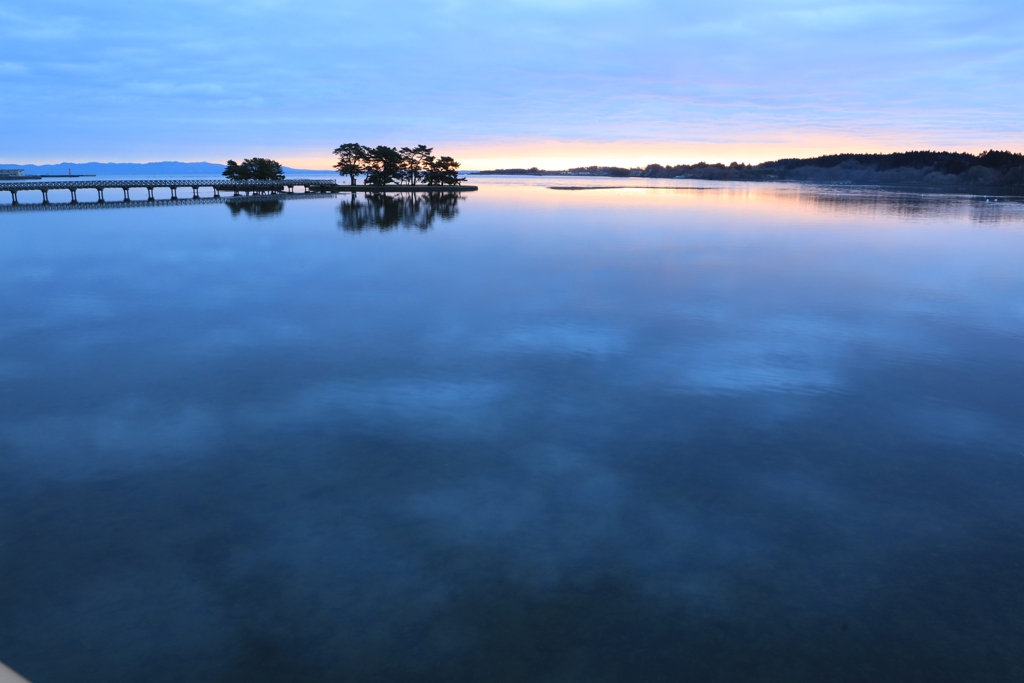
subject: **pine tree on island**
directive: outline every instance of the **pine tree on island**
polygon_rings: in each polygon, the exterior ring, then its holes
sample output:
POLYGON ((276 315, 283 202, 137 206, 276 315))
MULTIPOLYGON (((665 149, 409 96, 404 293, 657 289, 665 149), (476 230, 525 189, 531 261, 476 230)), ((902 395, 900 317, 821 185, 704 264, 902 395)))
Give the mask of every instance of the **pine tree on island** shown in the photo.
POLYGON ((433 157, 433 149, 422 144, 412 148, 406 147, 398 148, 385 146, 367 147, 357 143, 344 143, 332 152, 339 158, 334 167, 343 176, 348 176, 351 185, 355 185, 357 175, 364 175, 364 185, 380 186, 396 183, 414 185, 421 182, 427 185, 446 185, 457 186, 465 179, 458 176, 459 163, 449 156, 433 157))
POLYGON ((448 156, 443 156, 437 159, 430 157, 427 165, 427 169, 424 173, 424 180, 427 185, 459 185, 465 179, 458 176, 460 163, 448 156))
POLYGON ((349 175, 351 185, 356 185, 356 176, 363 174, 365 172, 366 160, 366 149, 361 145, 357 143, 347 143, 339 146, 332 152, 340 158, 334 167, 342 176, 349 175))
POLYGON ((285 177, 281 165, 276 161, 270 159, 258 158, 245 159, 241 165, 230 159, 222 175, 232 180, 239 181, 265 181, 284 180, 285 177))
POLYGON ((366 148, 365 185, 381 186, 389 184, 398 180, 403 168, 404 158, 396 148, 384 146, 378 146, 372 149, 366 148))

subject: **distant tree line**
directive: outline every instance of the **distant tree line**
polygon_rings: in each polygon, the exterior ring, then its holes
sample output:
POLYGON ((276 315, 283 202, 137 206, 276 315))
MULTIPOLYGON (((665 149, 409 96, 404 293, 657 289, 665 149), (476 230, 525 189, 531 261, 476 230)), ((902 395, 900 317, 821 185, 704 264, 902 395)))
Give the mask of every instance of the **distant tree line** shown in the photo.
POLYGON ((567 171, 556 171, 540 169, 536 167, 533 167, 528 169, 520 168, 504 169, 486 170, 478 172, 481 175, 518 175, 537 176, 560 175, 568 175, 567 171))
POLYGON ((642 176, 642 169, 631 169, 616 167, 607 167, 591 166, 570 169, 566 171, 545 170, 534 167, 527 169, 517 168, 480 171, 480 175, 515 175, 538 176, 590 175, 618 177, 642 176))
POLYGON ((345 143, 337 147, 333 153, 339 158, 334 167, 343 176, 348 176, 351 184, 355 186, 357 176, 364 175, 364 184, 378 186, 394 183, 414 185, 420 183, 428 185, 459 185, 464 179, 459 177, 459 162, 448 156, 434 157, 432 148, 421 144, 413 148, 406 147, 398 148, 383 146, 369 147, 356 143, 345 143))
POLYGON ((605 176, 612 177, 620 177, 641 176, 640 169, 631 169, 619 167, 603 167, 591 166, 585 167, 570 169, 574 174, 580 175, 584 174, 605 176))
POLYGON ((1024 154, 991 150, 978 155, 952 152, 918 151, 887 154, 840 154, 802 159, 785 159, 753 165, 734 162, 728 165, 700 163, 691 165, 663 166, 654 163, 643 169, 642 176, 653 178, 684 178, 720 180, 799 180, 822 182, 844 182, 874 184, 902 184, 1008 186, 1024 186, 1024 154))
POLYGON ((608 166, 577 167, 564 171, 543 170, 535 167, 527 169, 501 169, 480 172, 485 175, 584 176, 667 178, 686 178, 710 180, 743 180, 754 181, 793 180, 874 184, 907 184, 1010 187, 1024 187, 1024 154, 991 150, 978 155, 952 152, 916 151, 888 154, 841 154, 802 159, 793 158, 766 162, 754 165, 735 162, 729 164, 700 162, 696 164, 667 166, 652 164, 642 168, 627 168, 608 166))

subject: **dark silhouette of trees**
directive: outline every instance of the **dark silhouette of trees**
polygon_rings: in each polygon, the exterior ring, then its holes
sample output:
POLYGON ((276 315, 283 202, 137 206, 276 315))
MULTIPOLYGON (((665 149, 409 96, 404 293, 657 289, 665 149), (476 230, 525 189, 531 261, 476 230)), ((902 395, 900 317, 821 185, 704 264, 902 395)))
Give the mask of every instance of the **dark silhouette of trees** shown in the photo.
POLYGON ((532 167, 528 169, 516 168, 479 171, 479 175, 508 175, 531 176, 577 176, 630 177, 642 177, 645 169, 598 166, 589 166, 572 168, 565 170, 548 170, 532 167))
POLYGON ((382 186, 397 182, 416 186, 420 181, 430 185, 459 185, 464 179, 458 176, 459 163, 449 156, 433 157, 433 148, 422 144, 412 147, 393 148, 388 146, 366 147, 357 143, 345 143, 336 148, 333 153, 339 157, 334 167, 343 176, 349 176, 351 185, 356 185, 356 175, 365 174, 364 184, 374 186, 382 186))
POLYGON ((992 150, 977 155, 955 152, 915 151, 886 154, 837 154, 805 159, 790 158, 750 165, 733 162, 729 165, 703 163, 674 166, 648 165, 642 176, 658 178, 687 178, 717 180, 801 180, 805 181, 884 184, 909 184, 959 186, 1005 186, 1016 187, 1024 185, 1024 154, 992 150))
POLYGON ((356 176, 366 172, 367 162, 367 149, 360 144, 356 143, 345 143, 337 147, 332 153, 340 157, 334 167, 342 176, 349 175, 352 186, 356 184, 356 176))
POLYGON ((424 173, 424 182, 428 185, 446 185, 457 186, 465 179, 459 177, 458 172, 460 164, 451 157, 447 156, 443 156, 436 160, 433 156, 427 158, 427 169, 424 173))
POLYGON ((704 162, 671 166, 651 164, 643 168, 629 169, 605 166, 578 167, 562 171, 531 169, 503 169, 480 171, 480 175, 587 176, 664 178, 683 178, 707 180, 766 181, 792 180, 830 183, 899 184, 913 184, 925 186, 976 187, 980 189, 990 187, 1024 188, 1024 154, 1005 151, 990 150, 977 155, 955 152, 915 151, 885 154, 837 154, 805 159, 789 158, 755 164, 733 162, 729 164, 704 162))
POLYGON ((281 165, 276 161, 270 159, 258 158, 245 159, 241 165, 230 159, 222 174, 229 179, 239 181, 258 181, 281 180, 285 178, 281 165))
POLYGON ((395 181, 401 173, 404 160, 401 153, 395 148, 381 145, 366 150, 366 162, 365 170, 366 176, 364 182, 367 185, 381 186, 389 184, 395 181))
POLYGON ((414 185, 422 178, 432 158, 432 153, 433 149, 421 144, 413 148, 403 147, 400 151, 403 158, 402 169, 400 174, 400 178, 403 182, 414 185))

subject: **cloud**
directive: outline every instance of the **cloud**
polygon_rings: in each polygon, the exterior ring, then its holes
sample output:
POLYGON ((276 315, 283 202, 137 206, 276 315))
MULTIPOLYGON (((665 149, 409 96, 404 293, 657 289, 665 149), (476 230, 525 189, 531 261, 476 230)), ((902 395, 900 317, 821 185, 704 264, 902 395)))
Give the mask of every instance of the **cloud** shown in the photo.
MULTIPOLYGON (((472 149, 504 140, 552 139, 590 144, 627 140, 665 142, 681 162, 696 143, 727 140, 754 146, 767 136, 789 138, 790 148, 827 150, 830 140, 807 144, 808 136, 833 135, 832 144, 875 146, 1021 146, 1024 142, 1013 114, 1021 106, 1020 88, 1013 87, 1024 64, 1018 37, 1024 28, 1020 5, 993 0, 973 4, 905 2, 858 4, 843 1, 764 3, 740 1, 707 4, 633 0, 492 3, 401 2, 385 16, 340 3, 312 2, 299 9, 286 3, 179 3, 169 8, 115 1, 101 14, 58 0, 45 21, 5 8, 0 39, 21 68, 0 68, 0 87, 12 87, 24 67, 34 76, 8 92, 0 122, 20 133, 6 144, 2 161, 22 162, 91 157, 104 159, 219 158, 258 144, 285 158, 319 154, 325 162, 340 136, 374 142, 426 142, 472 149), (56 92, 71 106, 54 106, 56 92)), ((724 147, 717 154, 750 157, 724 147)), ((784 145, 765 154, 783 155, 784 145)))

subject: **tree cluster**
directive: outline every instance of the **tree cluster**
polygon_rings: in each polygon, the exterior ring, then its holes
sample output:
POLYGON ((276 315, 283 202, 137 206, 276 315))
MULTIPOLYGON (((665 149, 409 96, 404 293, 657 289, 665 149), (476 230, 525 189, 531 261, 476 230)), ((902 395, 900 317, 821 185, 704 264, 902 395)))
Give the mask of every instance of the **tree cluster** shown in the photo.
POLYGON ((557 171, 540 169, 536 167, 525 169, 501 169, 480 171, 480 175, 516 175, 539 176, 571 176, 582 175, 616 177, 639 177, 643 175, 643 168, 630 169, 619 167, 587 166, 589 167, 580 167, 557 171))
POLYGON ((573 168, 569 170, 569 175, 585 175, 615 177, 629 177, 633 175, 639 175, 640 169, 636 169, 636 174, 629 168, 615 167, 588 166, 590 167, 583 167, 573 168))
POLYGON ((567 171, 555 171, 540 169, 536 167, 532 167, 528 169, 519 168, 505 169, 486 170, 478 172, 481 175, 517 175, 538 176, 561 175, 568 175, 567 171))
POLYGON ((803 159, 791 158, 751 165, 734 162, 728 165, 703 163, 673 166, 649 165, 643 171, 643 177, 662 178, 687 178, 713 180, 798 180, 818 182, 840 182, 878 184, 914 184, 968 186, 1024 186, 1024 154, 991 150, 978 155, 952 152, 918 151, 884 154, 839 154, 803 159))
POLYGON ((357 176, 363 175, 365 185, 379 186, 395 183, 414 185, 421 182, 428 185, 458 185, 464 180, 458 176, 460 164, 450 156, 433 157, 433 149, 422 144, 412 148, 407 147, 397 148, 385 146, 368 147, 357 143, 347 143, 339 146, 332 152, 339 158, 334 167, 343 176, 349 176, 351 185, 355 185, 357 176))
POLYGON ((837 154, 805 159, 791 158, 755 164, 733 162, 729 164, 704 162, 670 166, 655 164, 633 169, 607 166, 578 167, 563 171, 544 170, 536 168, 481 171, 481 175, 587 176, 666 178, 686 178, 707 180, 756 181, 789 180, 834 183, 883 184, 917 184, 931 186, 1024 187, 1024 154, 991 150, 977 155, 956 152, 914 151, 886 154, 837 154))
POLYGON ((240 164, 230 159, 222 175, 232 180, 239 181, 262 181, 283 180, 285 176, 281 165, 276 161, 270 159, 258 158, 246 159, 240 164))

